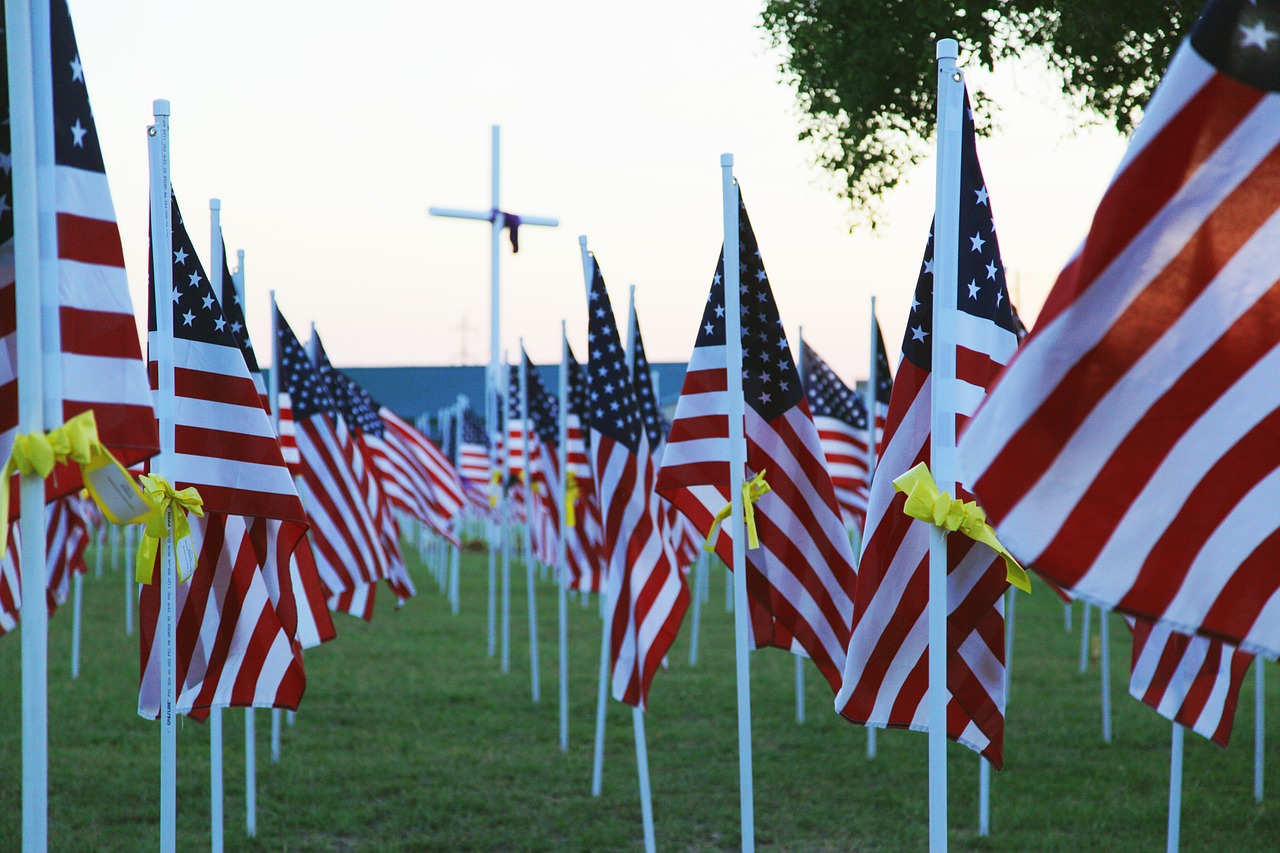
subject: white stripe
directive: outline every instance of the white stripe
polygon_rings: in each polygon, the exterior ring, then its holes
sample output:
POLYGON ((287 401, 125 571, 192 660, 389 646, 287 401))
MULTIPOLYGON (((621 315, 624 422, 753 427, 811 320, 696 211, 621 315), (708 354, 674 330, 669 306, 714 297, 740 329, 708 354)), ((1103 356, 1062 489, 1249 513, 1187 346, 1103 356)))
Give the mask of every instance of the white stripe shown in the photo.
POLYGON ((57 261, 59 273, 59 293, 61 306, 105 313, 128 315, 131 321, 136 317, 128 289, 128 279, 124 268, 107 266, 65 259, 57 261))
POLYGON ((152 405, 146 372, 142 362, 134 359, 74 355, 63 353, 62 358, 62 395, 64 400, 71 401, 96 402, 101 401, 142 406, 152 405))
POLYGON ((116 223, 116 218, 106 174, 58 164, 55 168, 55 188, 58 212, 63 212, 87 218, 116 223))

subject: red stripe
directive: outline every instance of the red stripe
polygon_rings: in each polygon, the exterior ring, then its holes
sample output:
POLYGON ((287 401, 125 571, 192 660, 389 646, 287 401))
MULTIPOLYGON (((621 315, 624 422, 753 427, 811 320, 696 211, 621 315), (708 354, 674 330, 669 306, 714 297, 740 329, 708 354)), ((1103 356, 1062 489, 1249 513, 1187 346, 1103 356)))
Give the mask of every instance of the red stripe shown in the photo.
POLYGON ((96 265, 123 268, 125 264, 117 223, 113 221, 88 218, 60 211, 57 216, 58 258, 96 265))
POLYGON ((175 448, 178 453, 205 457, 216 460, 285 468, 279 444, 273 436, 255 436, 182 424, 175 426, 175 448))
POLYGON ((181 367, 175 367, 175 392, 176 396, 255 409, 261 409, 261 399, 251 378, 247 376, 233 376, 181 367))
POLYGON ((681 397, 707 393, 722 393, 727 391, 727 378, 725 368, 721 366, 712 369, 694 370, 689 370, 686 374, 681 393, 681 397))
POLYGON ((134 315, 62 306, 59 310, 62 350, 66 353, 75 355, 141 359, 141 351, 134 315))

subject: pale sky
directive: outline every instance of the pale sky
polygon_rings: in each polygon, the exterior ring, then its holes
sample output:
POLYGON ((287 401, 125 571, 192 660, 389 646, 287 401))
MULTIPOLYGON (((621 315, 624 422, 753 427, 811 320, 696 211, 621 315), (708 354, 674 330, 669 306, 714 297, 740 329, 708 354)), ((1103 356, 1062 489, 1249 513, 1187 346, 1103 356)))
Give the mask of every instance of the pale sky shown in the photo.
MULTIPOLYGON (((869 297, 874 294, 894 363, 932 214, 933 164, 923 163, 886 201, 888 220, 878 233, 848 229, 854 219, 798 138, 798 106, 758 25, 759 3, 716 0, 622 4, 594 2, 322 2, 123 0, 71 0, 72 15, 123 237, 136 312, 145 308, 147 232, 146 132, 153 98, 171 99, 173 182, 196 247, 208 247, 208 199, 221 197, 227 250, 245 249, 249 324, 263 362, 269 362, 269 289, 301 335, 313 320, 338 366, 460 364, 484 363, 489 351, 489 228, 487 223, 430 219, 427 207, 489 208, 490 125, 502 124, 502 208, 520 214, 559 217, 559 229, 522 228, 520 254, 503 256, 502 343, 514 353, 521 335, 535 362, 558 362, 561 318, 581 358, 585 336, 585 298, 577 237, 587 234, 621 315, 633 282, 650 361, 685 361, 690 354, 722 238, 719 155, 730 151, 792 346, 796 327, 848 382, 867 375, 869 297)), ((1057 272, 1078 243, 1125 144, 1112 130, 1074 131, 1077 118, 1034 61, 990 75, 974 70, 968 84, 994 97, 1003 112, 999 136, 978 143, 1013 296, 1025 319, 1034 319, 1057 272)))

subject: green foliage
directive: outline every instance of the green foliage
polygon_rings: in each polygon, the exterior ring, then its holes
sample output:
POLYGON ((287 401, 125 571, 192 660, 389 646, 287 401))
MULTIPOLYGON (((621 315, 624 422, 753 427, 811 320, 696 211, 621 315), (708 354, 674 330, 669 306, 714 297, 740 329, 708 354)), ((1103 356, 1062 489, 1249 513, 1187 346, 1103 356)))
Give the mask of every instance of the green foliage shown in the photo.
MULTIPOLYGON (((465 553, 461 565, 461 613, 454 617, 430 575, 407 553, 420 595, 398 611, 381 591, 372 625, 338 615, 338 639, 306 654, 308 686, 294 727, 284 727, 280 763, 269 759, 270 712, 256 711, 258 837, 244 835, 244 711, 224 711, 225 830, 227 851, 639 851, 642 837, 630 709, 609 701, 603 795, 589 794, 600 632, 597 601, 568 606, 570 752, 558 751, 556 591, 550 582, 538 582, 542 701, 530 702, 525 573, 518 559, 512 561, 510 673, 486 654, 487 554, 465 553)), ((978 759, 966 748, 949 747, 951 846, 958 851, 1158 850, 1164 847, 1170 730, 1169 723, 1126 695, 1129 636, 1118 616, 1110 620, 1115 742, 1100 741, 1098 659, 1078 674, 1079 629, 1066 633, 1059 599, 1038 583, 1034 595, 1019 598, 1004 769, 992 774, 991 837, 977 836, 978 759)), ((794 658, 775 649, 751 654, 757 841, 760 851, 920 851, 927 846, 927 737, 911 731, 879 732, 877 758, 867 759, 865 732, 832 713, 832 693, 811 664, 806 664, 807 721, 794 722, 794 658)), ((138 639, 123 632, 124 579, 119 561, 100 578, 84 579, 84 660, 79 680, 69 680, 71 605, 58 608, 49 633, 49 850, 58 851, 147 851, 158 846, 158 726, 136 716, 138 639)), ((646 725, 659 850, 739 850, 736 714, 732 616, 724 609, 725 571, 712 567, 696 666, 689 666, 690 620, 685 620, 666 669, 656 675, 646 725)), ((1275 744, 1280 743, 1280 679, 1269 664, 1268 799, 1259 805, 1252 798, 1253 677, 1246 679, 1230 750, 1187 734, 1182 839, 1186 850, 1274 851, 1280 834, 1275 744)), ((21 849, 20 635, 0 636, 0 852, 21 849)), ((209 850, 209 727, 183 720, 178 733, 178 850, 209 850)))
MULTIPOLYGON (((1122 132, 1130 131, 1200 4, 1173 0, 1076 0, 977 2, 966 0, 766 0, 761 25, 784 56, 780 71, 795 88, 803 115, 800 139, 815 143, 818 164, 840 180, 840 192, 859 218, 875 225, 879 201, 924 154, 935 120, 936 68, 934 49, 937 38, 955 37, 961 45, 960 64, 990 68, 1001 59, 1031 54, 1058 77, 1069 100, 1082 111, 1082 122, 1108 121, 1122 132)), ((975 103, 979 132, 990 129, 991 104, 975 103)))

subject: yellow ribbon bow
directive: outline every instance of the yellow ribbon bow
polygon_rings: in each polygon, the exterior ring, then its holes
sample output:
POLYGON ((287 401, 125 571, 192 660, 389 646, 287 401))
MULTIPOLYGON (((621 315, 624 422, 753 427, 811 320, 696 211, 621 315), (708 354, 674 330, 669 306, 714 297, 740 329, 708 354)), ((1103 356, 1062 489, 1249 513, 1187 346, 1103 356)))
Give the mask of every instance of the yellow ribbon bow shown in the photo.
POLYGON ((566 476, 565 513, 565 522, 567 527, 572 528, 576 527, 576 520, 575 505, 579 498, 580 494, 580 488, 577 476, 574 472, 570 471, 566 476))
POLYGON ((985 513, 974 501, 965 502, 951 497, 948 493, 939 491, 926 463, 921 462, 893 481, 894 490, 908 494, 903 513, 951 531, 957 531, 980 543, 985 544, 1002 557, 1006 566, 1006 581, 1029 594, 1031 588, 1028 574, 998 539, 993 528, 987 523, 985 513))
POLYGON ((501 472, 496 470, 491 475, 489 495, 489 504, 491 508, 496 508, 498 500, 498 490, 501 484, 501 472))
MULTIPOLYGON (((753 504, 772 489, 764 478, 766 471, 762 470, 755 477, 743 484, 743 503, 748 549, 756 549, 759 545, 753 504)), ((703 547, 708 552, 714 551, 717 534, 722 522, 729 517, 732 511, 732 504, 728 503, 715 517, 703 547)))
POLYGON ((197 490, 191 486, 177 491, 164 477, 157 475, 144 475, 141 479, 148 496, 157 507, 147 519, 135 562, 135 573, 137 582, 148 584, 153 582, 154 565, 160 540, 167 538, 170 534, 165 518, 169 509, 173 508, 173 530, 177 558, 178 582, 184 582, 195 569, 196 556, 190 542, 185 541, 191 532, 187 516, 189 511, 203 517, 203 501, 197 490))
POLYGON ((58 464, 69 462, 80 464, 84 487, 110 522, 118 524, 136 523, 149 515, 154 508, 134 480, 100 440, 93 411, 85 411, 47 433, 20 434, 16 438, 1 475, 3 486, 0 493, 0 556, 7 548, 9 505, 9 481, 14 472, 47 478, 58 464))

